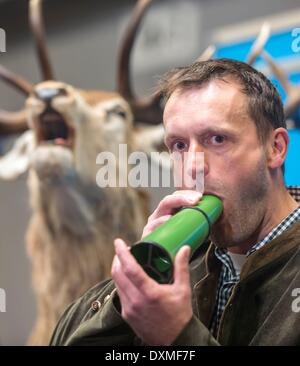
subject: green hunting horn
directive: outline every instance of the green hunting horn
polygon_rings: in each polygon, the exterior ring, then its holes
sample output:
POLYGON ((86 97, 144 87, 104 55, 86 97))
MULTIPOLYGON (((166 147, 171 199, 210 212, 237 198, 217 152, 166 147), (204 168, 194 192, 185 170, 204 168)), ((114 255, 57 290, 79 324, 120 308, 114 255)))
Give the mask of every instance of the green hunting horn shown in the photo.
POLYGON ((143 268, 148 275, 160 283, 170 283, 173 279, 173 263, 176 255, 180 248, 184 245, 190 246, 192 255, 200 245, 204 243, 210 234, 210 228, 217 220, 221 214, 223 209, 222 201, 218 197, 211 195, 204 195, 197 205, 190 207, 184 207, 168 220, 142 239, 142 240, 131 247, 131 252, 137 261, 143 268))

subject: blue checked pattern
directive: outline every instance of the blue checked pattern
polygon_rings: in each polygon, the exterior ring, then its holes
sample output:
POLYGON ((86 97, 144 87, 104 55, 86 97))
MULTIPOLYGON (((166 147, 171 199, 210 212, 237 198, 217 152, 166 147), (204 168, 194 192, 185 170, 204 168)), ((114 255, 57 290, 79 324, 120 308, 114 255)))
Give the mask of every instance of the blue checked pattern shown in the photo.
MULTIPOLYGON (((239 282, 239 276, 236 272, 231 259, 226 249, 216 247, 215 252, 216 257, 222 262, 222 267, 219 279, 218 289, 216 299, 215 311, 210 329, 212 333, 216 336, 219 328, 221 317, 234 287, 239 282)), ((263 239, 257 243, 247 252, 246 256, 250 255, 283 233, 287 229, 297 221, 300 220, 300 205, 291 213, 263 239)), ((296 201, 300 203, 300 187, 293 186, 287 187, 290 193, 296 201)))

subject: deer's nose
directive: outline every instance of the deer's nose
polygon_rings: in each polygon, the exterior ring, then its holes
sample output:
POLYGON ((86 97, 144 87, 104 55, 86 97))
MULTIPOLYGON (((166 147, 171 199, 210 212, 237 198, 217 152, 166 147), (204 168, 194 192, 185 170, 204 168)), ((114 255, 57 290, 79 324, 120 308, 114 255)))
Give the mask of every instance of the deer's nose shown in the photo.
POLYGON ((67 91, 63 88, 42 88, 35 90, 35 92, 34 93, 37 98, 47 103, 50 103, 52 99, 59 96, 63 96, 67 95, 67 91))

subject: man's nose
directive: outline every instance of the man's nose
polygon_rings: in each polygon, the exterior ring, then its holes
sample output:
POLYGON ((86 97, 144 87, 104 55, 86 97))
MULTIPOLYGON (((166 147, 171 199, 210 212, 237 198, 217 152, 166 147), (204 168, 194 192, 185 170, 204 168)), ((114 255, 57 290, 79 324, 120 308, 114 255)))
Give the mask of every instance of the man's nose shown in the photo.
POLYGON ((201 148, 201 146, 193 146, 195 147, 191 147, 188 153, 188 161, 187 172, 190 177, 195 180, 201 173, 204 177, 208 174, 209 170, 208 161, 208 157, 205 153, 204 149, 201 148))
POLYGON ((67 94, 67 93, 66 89, 62 88, 42 88, 35 90, 35 92, 34 93, 37 98, 48 104, 56 97, 61 96, 66 96, 67 94))

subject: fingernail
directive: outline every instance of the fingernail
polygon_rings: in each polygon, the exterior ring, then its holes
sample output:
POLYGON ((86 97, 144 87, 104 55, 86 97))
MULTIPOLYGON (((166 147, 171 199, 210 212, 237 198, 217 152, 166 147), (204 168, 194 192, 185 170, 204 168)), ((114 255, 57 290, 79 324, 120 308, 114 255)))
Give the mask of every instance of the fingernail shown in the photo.
POLYGON ((115 248, 119 248, 123 246, 123 247, 128 248, 129 248, 124 241, 120 238, 116 238, 114 242, 115 246, 115 248))
POLYGON ((190 204, 195 204, 199 201, 200 197, 196 197, 194 198, 189 198, 188 201, 190 204))
POLYGON ((197 192, 193 192, 192 194, 191 192, 190 199, 196 200, 194 199, 200 199, 201 197, 201 193, 197 192))
POLYGON ((114 245, 116 249, 120 246, 120 239, 118 238, 117 237, 114 241, 114 245))
POLYGON ((187 245, 186 253, 186 257, 189 258, 191 252, 191 248, 188 246, 187 245))

